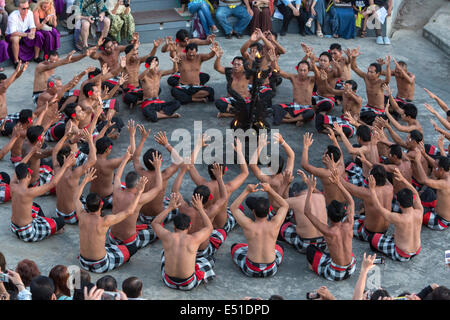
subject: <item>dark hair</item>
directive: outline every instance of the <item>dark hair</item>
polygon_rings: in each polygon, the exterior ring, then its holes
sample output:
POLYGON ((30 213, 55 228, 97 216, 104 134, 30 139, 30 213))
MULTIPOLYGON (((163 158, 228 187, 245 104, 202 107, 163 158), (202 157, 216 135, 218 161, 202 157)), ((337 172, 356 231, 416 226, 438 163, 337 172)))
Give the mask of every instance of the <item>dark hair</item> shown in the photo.
POLYGON ((26 178, 29 173, 28 168, 29 170, 29 165, 26 163, 19 163, 15 168, 15 173, 18 179, 18 180, 22 180, 22 179, 26 178))
POLYGON ((10 177, 8 173, 4 172, 0 172, 0 183, 8 184, 9 186, 10 182, 10 177))
POLYGON ((327 56, 330 62, 331 60, 332 62, 332 57, 330 53, 327 51, 325 51, 321 53, 319 57, 319 58, 323 56, 327 56))
POLYGON ((6 272, 6 261, 5 257, 1 251, 0 253, 0 272, 6 272))
POLYGON ((283 297, 280 295, 271 295, 268 300, 285 300, 284 297, 283 297))
POLYGON ((129 44, 125 49, 125 54, 127 54, 132 50, 133 50, 135 45, 133 44, 129 44))
MULTIPOLYGON (((212 180, 216 180, 216 178, 213 172, 214 164, 209 164, 208 167, 208 173, 211 179, 212 180)), ((225 172, 225 167, 227 167, 223 164, 218 164, 221 166, 222 170, 222 174, 226 173, 225 172)))
POLYGON ((26 135, 30 143, 33 144, 37 141, 39 136, 43 133, 43 127, 39 125, 35 125, 37 126, 32 126, 27 129, 26 135))
POLYGON ((131 171, 126 175, 125 180, 126 188, 128 188, 128 189, 136 187, 137 184, 139 180, 139 176, 135 171, 131 171))
POLYGON ((423 135, 420 131, 416 130, 412 130, 410 133, 410 135, 411 139, 417 142, 418 143, 422 141, 423 141, 423 135))
POLYGON ((369 65, 369 69, 371 67, 375 67, 376 73, 381 73, 382 69, 380 64, 378 63, 372 63, 369 65))
POLYGON ((413 206, 413 201, 414 201, 413 197, 413 193, 410 189, 406 188, 403 188, 396 194, 398 202, 402 208, 409 208, 413 206))
POLYGON ((435 288, 431 294, 431 300, 450 300, 450 289, 444 286, 440 286, 436 288, 435 288))
POLYGON ((357 90, 358 86, 356 82, 357 81, 352 80, 349 80, 345 81, 345 84, 351 84, 352 86, 352 90, 355 91, 357 90))
POLYGON ((151 65, 152 61, 156 59, 157 62, 159 62, 159 60, 157 56, 151 56, 149 57, 145 60, 145 62, 146 64, 151 65))
POLYGON ((122 284, 122 290, 126 295, 129 298, 138 298, 140 295, 143 287, 143 283, 142 282, 139 278, 135 277, 130 277, 126 279, 125 279, 122 284))
POLYGON ((50 57, 51 56, 58 56, 59 55, 57 51, 58 50, 52 50, 48 52, 48 56, 50 57))
POLYGON ((190 226, 191 220, 189 216, 183 213, 178 213, 173 220, 175 228, 179 230, 184 230, 188 228, 190 226))
POLYGON ((376 289, 372 294, 370 300, 378 300, 379 297, 390 297, 389 293, 384 289, 376 289))
POLYGON ((33 115, 33 111, 30 109, 22 109, 19 113, 19 122, 23 124, 25 124, 29 122, 29 119, 31 119, 33 115))
POLYGON ((200 185, 196 187, 193 192, 193 195, 198 194, 201 196, 202 196, 202 203, 205 204, 206 204, 209 199, 211 193, 209 187, 208 187, 205 185, 200 185))
POLYGON ((114 292, 117 291, 117 282, 115 278, 113 276, 109 275, 105 275, 97 280, 96 284, 97 288, 103 289, 106 291, 110 291, 114 292))
POLYGON ((194 50, 198 51, 198 48, 197 44, 193 43, 188 43, 190 44, 187 44, 185 48, 186 52, 188 52, 190 50, 194 50))
POLYGON ((90 79, 100 74, 101 72, 102 71, 98 68, 97 68, 93 71, 88 73, 88 78, 90 79))
POLYGON ((106 36, 108 37, 105 37, 103 42, 102 45, 103 47, 108 43, 113 41, 110 37, 106 36))
POLYGON ((154 161, 153 155, 155 152, 156 156, 162 155, 161 154, 158 150, 151 148, 147 150, 143 156, 143 160, 144 164, 148 170, 152 171, 156 170, 150 161, 154 161))
POLYGON ((338 43, 333 43, 332 45, 331 43, 329 50, 330 48, 330 51, 335 49, 339 51, 342 51, 342 48, 340 44, 338 43))
POLYGON ((326 154, 330 156, 330 159, 332 154, 333 156, 334 161, 336 164, 339 160, 341 156, 341 154, 340 149, 333 145, 328 145, 327 148, 326 154))
POLYGON ((92 212, 96 212, 100 209, 101 203, 102 200, 101 200, 100 196, 96 193, 89 193, 86 197, 86 207, 87 211, 92 212))
POLYGON ((446 114, 449 118, 450 116, 450 108, 449 110, 447 110, 446 114))
POLYGON ((256 50, 261 53, 262 53, 263 49, 263 45, 261 43, 257 42, 253 42, 249 47, 250 48, 256 47, 256 50))
POLYGON ((232 63, 236 62, 234 61, 237 60, 241 60, 243 64, 245 63, 245 59, 241 56, 237 56, 233 58, 232 63))
POLYGON ((332 201, 327 207, 327 214, 330 220, 336 223, 342 221, 342 220, 346 215, 346 211, 345 204, 340 202, 336 200, 332 200, 332 201))
POLYGON ((444 171, 448 172, 450 169, 450 159, 447 157, 443 156, 439 156, 438 159, 438 167, 444 169, 444 171))
POLYGON ((2 73, 0 73, 0 80, 4 80, 8 78, 7 77, 6 74, 2 73))
POLYGON ((68 288, 67 283, 68 280, 70 275, 69 275, 67 267, 63 265, 56 265, 56 266, 52 268, 49 274, 49 279, 50 277, 53 281, 55 288, 55 295, 57 291, 59 291, 66 296, 70 297, 71 295, 70 289, 68 288))
POLYGON ((402 159, 403 153, 400 145, 396 144, 394 144, 389 147, 390 149, 390 154, 396 156, 398 159, 402 159))
POLYGON ((370 171, 370 175, 372 175, 375 179, 377 187, 378 186, 384 186, 386 183, 386 177, 387 179, 386 171, 384 167, 380 165, 374 165, 370 171))
POLYGON ((310 65, 308 61, 304 60, 300 61, 297 65, 297 71, 299 67, 301 64, 304 64, 308 66, 308 70, 310 70, 310 65))
POLYGON ((397 62, 399 63, 398 64, 403 67, 407 67, 407 63, 401 60, 397 62))
MULTIPOLYGON (((280 154, 278 154, 278 167, 276 171, 276 174, 278 174, 282 173, 284 166, 285 161, 284 157, 280 154)), ((272 159, 271 159, 268 165, 270 168, 272 165, 272 159)), ((272 155, 271 157, 273 157, 272 155)))
POLYGON ((86 83, 88 84, 84 85, 82 90, 84 95, 86 96, 84 97, 89 97, 89 92, 93 92, 95 85, 94 83, 86 83))
POLYGON ((75 117, 71 116, 76 113, 75 110, 78 104, 76 103, 70 103, 68 104, 67 104, 64 110, 64 112, 67 118, 69 119, 73 119, 75 117))
POLYGON ((108 137, 102 137, 96 141, 96 144, 97 154, 104 154, 111 145, 112 147, 112 140, 108 137))
POLYGON ((186 40, 185 39, 185 38, 189 38, 189 32, 185 29, 181 29, 176 32, 176 36, 175 36, 177 40, 182 41, 186 40))
POLYGON ((362 141, 367 142, 371 141, 371 132, 370 128, 366 125, 361 125, 357 128, 356 133, 357 137, 359 137, 362 141))
POLYGON ((255 216, 259 218, 263 218, 267 217, 270 208, 270 204, 268 199, 263 197, 248 197, 246 200, 246 205, 254 212, 255 216))
POLYGON ((57 156, 57 161, 61 167, 63 166, 64 162, 64 157, 66 157, 66 158, 71 154, 71 150, 69 146, 65 146, 58 151, 57 156))
POLYGON ((34 278, 33 279, 30 284, 30 291, 32 295, 32 300, 51 300, 52 296, 53 295, 55 290, 55 286, 53 281, 51 278, 44 276, 38 276, 34 278))
POLYGON ((408 103, 404 105, 403 108, 405 115, 411 117, 412 119, 416 119, 418 111, 416 106, 414 104, 408 103))

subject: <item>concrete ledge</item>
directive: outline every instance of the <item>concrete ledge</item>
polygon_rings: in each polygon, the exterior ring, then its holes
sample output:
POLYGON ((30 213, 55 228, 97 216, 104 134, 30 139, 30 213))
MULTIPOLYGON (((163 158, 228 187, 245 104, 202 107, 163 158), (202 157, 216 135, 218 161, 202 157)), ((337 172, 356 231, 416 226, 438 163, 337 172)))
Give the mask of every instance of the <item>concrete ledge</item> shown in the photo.
POLYGON ((433 43, 442 50, 448 55, 450 55, 450 26, 448 22, 450 18, 450 3, 443 5, 439 10, 438 9, 429 21, 424 27, 423 32, 423 36, 427 39, 433 43))

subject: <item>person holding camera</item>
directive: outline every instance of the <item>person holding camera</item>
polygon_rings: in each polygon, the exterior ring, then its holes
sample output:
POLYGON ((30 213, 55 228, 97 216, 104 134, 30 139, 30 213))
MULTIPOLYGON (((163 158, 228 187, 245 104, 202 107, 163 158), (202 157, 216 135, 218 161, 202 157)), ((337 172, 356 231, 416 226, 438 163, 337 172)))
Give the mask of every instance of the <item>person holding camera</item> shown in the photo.
MULTIPOLYGON (((56 29, 57 25, 57 19, 54 6, 52 0, 39 0, 38 4, 33 13, 34 17, 34 21, 36 26, 36 33, 42 35, 43 41, 42 49, 46 55, 52 52, 57 50, 60 46, 60 35, 58 30, 56 29)), ((44 60, 42 58, 38 58, 34 60, 37 62, 41 62, 44 60)))
POLYGON ((107 0, 106 5, 111 23, 109 33, 119 44, 124 39, 131 43, 133 34, 135 30, 135 26, 134 19, 131 13, 130 0, 107 0))
MULTIPOLYGON (((76 29, 80 29, 81 41, 82 43, 80 48, 79 42, 75 40, 77 42, 76 46, 78 50, 83 50, 87 48, 88 44, 89 31, 92 24, 95 29, 91 31, 94 33, 99 29, 101 30, 101 39, 103 39, 108 35, 111 23, 110 17, 106 17, 107 8, 104 0, 75 0, 74 5, 80 7, 80 15, 77 17, 77 21, 75 27, 76 29)), ((95 38, 95 33, 91 35, 95 38)))

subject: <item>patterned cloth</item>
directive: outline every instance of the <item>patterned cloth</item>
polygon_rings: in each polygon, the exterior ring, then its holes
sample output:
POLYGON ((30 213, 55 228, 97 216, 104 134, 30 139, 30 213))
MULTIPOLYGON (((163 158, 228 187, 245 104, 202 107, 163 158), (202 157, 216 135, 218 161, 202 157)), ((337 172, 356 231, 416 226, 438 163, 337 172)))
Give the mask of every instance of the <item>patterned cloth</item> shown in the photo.
POLYGON ((45 133, 44 138, 45 136, 45 141, 50 142, 56 142, 60 140, 63 135, 64 137, 65 129, 65 124, 66 124, 64 120, 60 120, 51 126, 45 133))
POLYGON ((200 285, 203 281, 206 283, 214 279, 216 275, 213 269, 215 264, 215 259, 211 256, 203 257, 197 257, 196 260, 195 270, 192 276, 186 279, 177 279, 175 282, 175 279, 166 275, 164 267, 165 265, 165 261, 164 250, 162 250, 161 255, 161 269, 162 279, 165 285, 172 289, 176 289, 184 291, 188 291, 193 289, 200 285))
POLYGON ((251 261, 247 258, 248 244, 242 243, 236 243, 232 245, 231 250, 232 259, 245 275, 251 277, 264 278, 274 276, 277 272, 279 266, 283 260, 284 252, 281 246, 277 244, 275 247, 275 251, 276 259, 271 263, 255 263, 251 261))
POLYGON ((122 38, 128 41, 131 41, 133 33, 135 32, 135 23, 131 11, 127 14, 123 12, 119 14, 112 14, 110 11, 108 16, 111 20, 111 24, 109 33, 119 44, 122 40, 122 38))
POLYGON ((70 224, 77 224, 78 222, 78 218, 76 212, 77 211, 70 212, 72 213, 67 214, 60 212, 56 207, 56 212, 57 216, 65 218, 64 219, 65 223, 70 224))
POLYGON ((313 271, 318 275, 323 277, 328 280, 333 281, 340 281, 344 280, 348 278, 353 274, 356 269, 356 259, 352 253, 352 260, 349 265, 345 266, 340 266, 333 262, 330 255, 322 251, 313 245, 307 247, 307 260, 312 266, 313 271))
POLYGON ((203 250, 201 251, 197 251, 197 257, 209 256, 213 256, 220 247, 223 244, 227 237, 227 234, 224 229, 214 229, 209 239, 209 243, 207 247, 203 250))
POLYGON ((418 255, 422 248, 419 248, 417 252, 413 253, 406 253, 399 249, 395 244, 394 237, 385 235, 380 233, 376 233, 369 239, 372 250, 377 250, 386 255, 393 260, 397 261, 404 262, 411 260, 414 256, 418 255))
POLYGON ((362 241, 369 241, 369 240, 375 233, 370 231, 366 229, 364 225, 365 217, 364 215, 358 216, 360 215, 355 215, 354 220, 353 233, 354 237, 355 237, 362 241))
POLYGON ((135 253, 135 247, 131 252, 129 248, 132 248, 132 246, 129 247, 124 245, 116 245, 106 244, 105 247, 106 253, 105 257, 97 261, 88 260, 88 259, 83 258, 80 254, 79 259, 80 266, 85 270, 90 272, 99 273, 104 273, 110 271, 119 267, 130 260, 131 256, 135 253))
POLYGON ((355 127, 349 123, 349 122, 344 116, 338 117, 319 114, 316 115, 315 125, 316 129, 320 132, 321 132, 325 131, 327 127, 331 127, 332 128, 334 123, 337 123, 343 130, 347 138, 349 138, 353 137, 353 136, 356 131, 355 127))
POLYGON ((136 233, 128 239, 122 241, 122 240, 116 238, 112 235, 111 228, 107 234, 107 239, 106 239, 109 244, 118 245, 128 245, 135 244, 138 249, 140 249, 155 241, 157 237, 151 226, 147 224, 143 224, 139 225, 136 225, 136 233))
POLYGON ((357 165, 353 162, 351 162, 345 169, 347 173, 346 181, 360 187, 368 187, 368 183, 366 178, 364 177, 363 173, 363 169, 357 165))
POLYGON ((330 112, 333 108, 336 102, 334 97, 325 97, 321 96, 316 93, 313 92, 312 100, 314 105, 317 107, 317 113, 322 112, 330 112))
POLYGON ((307 239, 306 238, 302 238, 297 234, 296 229, 296 225, 291 222, 287 222, 282 225, 280 231, 280 235, 283 239, 285 241, 290 244, 299 252, 305 254, 306 250, 309 245, 315 245, 319 248, 324 251, 327 249, 327 245, 325 241, 324 237, 311 238, 307 239))
POLYGON ((424 208, 423 223, 424 225, 433 230, 441 231, 445 230, 450 226, 450 222, 440 216, 435 212, 435 208, 437 203, 437 198, 435 190, 428 187, 426 187, 420 196, 422 204, 424 208))
POLYGON ((308 121, 314 119, 314 114, 313 109, 311 105, 301 105, 294 102, 289 104, 280 104, 272 106, 273 112, 273 125, 277 125, 281 124, 284 117, 287 114, 294 118, 302 114, 303 121, 308 121))
MULTIPOLYGON (((30 187, 38 187, 51 182, 54 176, 53 175, 53 170, 50 166, 46 165, 42 165, 40 166, 39 179, 30 187)), ((53 188, 44 195, 47 195, 56 194, 56 190, 57 189, 53 188)))
POLYGON ((10 185, 5 183, 0 183, 0 203, 4 203, 8 202, 11 198, 10 191, 10 185))

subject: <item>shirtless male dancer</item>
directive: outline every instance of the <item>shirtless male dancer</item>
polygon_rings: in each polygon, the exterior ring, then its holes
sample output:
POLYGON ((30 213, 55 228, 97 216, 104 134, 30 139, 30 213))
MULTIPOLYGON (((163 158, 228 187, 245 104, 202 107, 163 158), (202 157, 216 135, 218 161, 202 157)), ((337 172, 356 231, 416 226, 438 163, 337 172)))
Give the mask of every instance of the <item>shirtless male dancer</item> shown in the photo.
MULTIPOLYGON (((129 245, 134 243, 139 250, 156 240, 156 236, 150 225, 146 224, 136 225, 141 207, 145 204, 153 200, 160 192, 163 186, 161 173, 160 169, 162 160, 161 156, 157 157, 155 153, 152 163, 155 168, 155 180, 152 184, 152 186, 147 192, 143 192, 134 213, 121 222, 112 226, 108 234, 107 239, 111 244, 120 245, 129 245)), ((124 169, 126 165, 132 157, 132 153, 129 152, 131 148, 130 146, 116 173, 114 180, 113 203, 112 214, 116 214, 126 209, 132 203, 137 192, 137 184, 140 176, 135 172, 131 170, 126 176, 124 189, 121 180, 124 169)))
POLYGON ((114 245, 105 243, 106 235, 110 227, 122 221, 134 213, 148 179, 141 177, 136 187, 136 195, 134 199, 125 210, 114 214, 107 215, 103 217, 101 216, 103 204, 100 196, 95 193, 91 193, 86 196, 86 203, 84 209, 80 199, 84 188, 87 184, 95 179, 95 169, 91 167, 88 171, 74 196, 74 200, 76 204, 76 213, 79 219, 79 227, 80 249, 79 262, 82 269, 91 272, 98 273, 102 273, 110 271, 122 265, 130 260, 131 256, 135 254, 137 249, 135 244, 127 245, 114 245))
POLYGON ((356 260, 352 252, 352 245, 354 218, 354 202, 352 197, 341 183, 340 175, 335 167, 330 178, 330 182, 336 185, 344 195, 347 204, 334 200, 327 206, 327 215, 329 219, 329 224, 321 222, 311 211, 312 195, 316 185, 316 178, 312 176, 305 179, 308 186, 308 194, 306 199, 304 211, 305 215, 318 230, 323 234, 329 250, 329 255, 314 245, 307 246, 306 254, 309 267, 318 275, 332 281, 339 281, 347 279, 353 274, 356 269, 356 260))
POLYGON ((287 202, 277 193, 273 189, 268 183, 261 183, 262 189, 258 189, 256 185, 249 184, 230 206, 230 210, 243 230, 247 243, 236 243, 231 246, 231 254, 234 262, 246 276, 253 277, 270 277, 276 274, 284 256, 284 251, 282 247, 276 243, 280 228, 284 221, 289 207, 287 202), (249 194, 262 190, 270 195, 277 204, 279 208, 273 218, 267 219, 269 212, 269 203, 268 199, 261 197, 257 199, 252 207, 252 212, 254 216, 254 220, 246 216, 240 208, 241 204, 249 194))
POLYGON ((182 105, 176 100, 168 102, 159 99, 161 78, 164 76, 175 73, 178 69, 178 64, 179 60, 178 56, 170 57, 173 63, 172 69, 168 70, 159 70, 159 59, 155 56, 147 58, 145 65, 146 69, 138 76, 143 90, 143 100, 141 104, 141 109, 144 117, 151 122, 156 122, 160 119, 171 118, 179 118, 180 114, 174 112, 182 105))
POLYGON ((393 236, 388 236, 380 233, 376 233, 369 238, 370 245, 373 250, 379 251, 395 261, 405 262, 408 261, 419 253, 421 249, 421 240, 420 236, 423 217, 423 207, 420 201, 419 195, 415 188, 404 178, 397 169, 394 175, 396 180, 402 180, 408 187, 401 190, 396 195, 400 205, 401 213, 392 212, 386 209, 381 205, 375 190, 376 183, 374 177, 369 177, 369 189, 374 200, 375 208, 379 215, 383 216, 388 221, 394 224, 395 227, 393 236))
MULTIPOLYGON (((37 203, 33 202, 34 198, 41 196, 49 192, 50 189, 54 188, 63 176, 65 171, 75 163, 75 156, 72 154, 64 160, 64 163, 61 169, 54 177, 53 181, 37 187, 29 187, 32 177, 32 172, 28 165, 24 163, 18 164, 15 169, 15 174, 12 179, 10 185, 12 206, 11 208, 12 212, 10 230, 21 240, 28 242, 35 242, 40 241, 51 235, 64 232, 64 218, 60 217, 54 218, 46 218, 41 208, 37 203)), ((39 148, 35 147, 32 152, 37 152, 39 148)))
POLYGON ((395 99, 401 109, 405 104, 410 103, 414 100, 415 86, 415 75, 408 71, 406 62, 402 61, 398 61, 394 58, 393 60, 395 64, 395 68, 392 72, 391 75, 395 77, 397 86, 397 94, 395 99))
POLYGON ((172 232, 161 225, 166 218, 168 213, 178 208, 181 204, 181 195, 177 194, 172 194, 168 207, 155 217, 151 225, 157 236, 162 242, 163 249, 161 256, 161 273, 162 279, 165 285, 170 288, 179 290, 188 291, 197 287, 203 282, 207 283, 215 278, 215 273, 213 269, 215 261, 212 256, 196 256, 199 246, 209 238, 213 229, 211 222, 203 207, 202 198, 198 193, 192 196, 192 204, 197 214, 195 218, 204 225, 195 232, 190 232, 192 226, 191 219, 188 215, 181 213, 176 216, 174 220, 174 231, 172 232))
POLYGON ((198 54, 198 46, 194 43, 188 44, 185 49, 186 51, 185 55, 180 56, 180 60, 178 64, 178 68, 180 75, 179 84, 175 86, 171 89, 171 93, 174 98, 179 101, 182 105, 193 102, 210 102, 214 101, 214 89, 208 86, 205 86, 200 83, 200 71, 202 63, 211 59, 215 56, 215 52, 212 48, 218 46, 217 42, 212 44, 212 45, 210 53, 206 54, 198 54))
POLYGON ((28 62, 24 63, 23 65, 21 61, 19 61, 16 68, 15 69, 12 74, 8 77, 3 73, 0 73, 0 120, 2 120, 7 117, 8 113, 7 109, 6 94, 7 89, 11 86, 11 84, 23 74, 26 70, 28 66, 28 62))
POLYGON ((293 102, 289 104, 282 104, 272 105, 273 113, 273 124, 276 125, 283 123, 296 123, 297 127, 314 118, 314 111, 312 107, 312 97, 315 81, 315 77, 311 76, 307 76, 310 70, 310 64, 306 61, 300 61, 296 66, 297 74, 287 73, 281 70, 277 62, 275 62, 275 68, 277 69, 280 76, 291 81, 293 89, 293 102))

